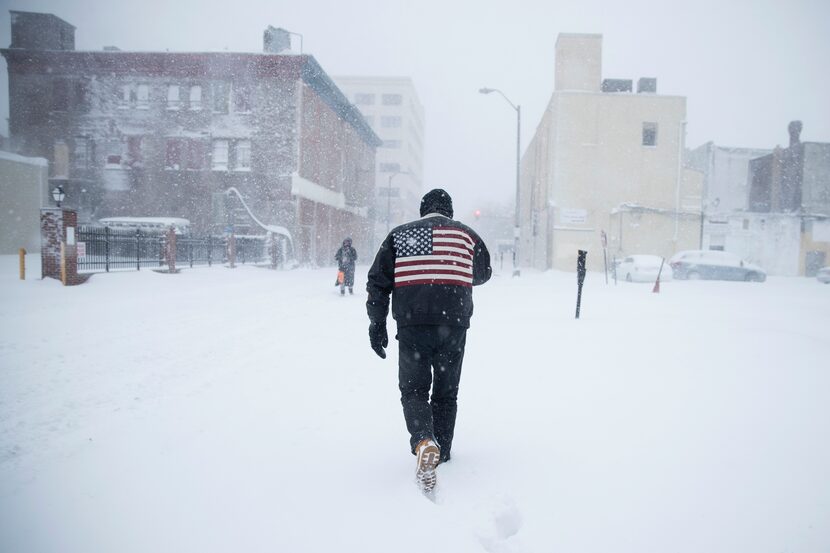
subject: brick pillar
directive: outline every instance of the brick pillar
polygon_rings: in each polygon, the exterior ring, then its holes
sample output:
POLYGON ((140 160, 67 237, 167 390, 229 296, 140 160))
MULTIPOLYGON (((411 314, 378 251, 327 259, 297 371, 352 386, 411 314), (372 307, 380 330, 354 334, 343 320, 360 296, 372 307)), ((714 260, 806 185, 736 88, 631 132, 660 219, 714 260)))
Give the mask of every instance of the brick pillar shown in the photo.
POLYGON ((61 247, 64 246, 65 285, 76 285, 85 282, 90 275, 77 275, 77 214, 74 210, 55 208, 42 208, 41 213, 41 244, 42 278, 48 278, 62 279, 61 262, 61 247))

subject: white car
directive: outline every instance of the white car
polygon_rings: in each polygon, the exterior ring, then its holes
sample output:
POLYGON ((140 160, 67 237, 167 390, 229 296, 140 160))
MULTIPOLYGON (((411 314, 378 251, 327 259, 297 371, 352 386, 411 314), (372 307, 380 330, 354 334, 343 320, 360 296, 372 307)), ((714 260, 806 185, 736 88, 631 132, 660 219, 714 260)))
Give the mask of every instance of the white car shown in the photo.
POLYGON ((626 257, 617 265, 616 270, 617 278, 631 282, 653 282, 656 280, 662 264, 663 264, 662 271, 660 274, 660 280, 671 280, 673 276, 671 267, 662 257, 655 255, 632 255, 626 257))
POLYGON ((827 284, 830 284, 830 266, 821 269, 817 272, 816 277, 819 282, 827 284))

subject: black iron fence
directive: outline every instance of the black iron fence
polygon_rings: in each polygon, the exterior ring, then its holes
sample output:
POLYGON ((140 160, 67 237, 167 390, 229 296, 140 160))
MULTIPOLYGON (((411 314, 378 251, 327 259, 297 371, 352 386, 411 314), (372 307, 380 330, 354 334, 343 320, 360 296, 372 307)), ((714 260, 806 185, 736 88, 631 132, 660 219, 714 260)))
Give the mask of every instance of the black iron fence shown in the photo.
MULTIPOLYGON (((77 239, 79 247, 78 272, 107 272, 117 270, 139 270, 143 268, 157 268, 165 266, 166 233, 137 229, 113 229, 108 227, 90 226, 79 226, 77 239)), ((176 237, 176 266, 186 266, 222 264, 229 262, 229 237, 196 237, 184 235, 176 237)), ((235 241, 236 263, 260 263, 268 260, 265 238, 256 236, 236 236, 235 241)))

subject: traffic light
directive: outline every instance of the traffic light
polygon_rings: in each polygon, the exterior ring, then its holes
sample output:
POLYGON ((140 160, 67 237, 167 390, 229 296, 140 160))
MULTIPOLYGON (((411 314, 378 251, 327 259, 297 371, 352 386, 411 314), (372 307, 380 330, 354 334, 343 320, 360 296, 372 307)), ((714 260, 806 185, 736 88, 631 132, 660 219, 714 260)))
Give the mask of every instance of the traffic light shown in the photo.
POLYGON ((477 221, 480 218, 481 214, 481 210, 477 209, 474 212, 474 216, 477 221))

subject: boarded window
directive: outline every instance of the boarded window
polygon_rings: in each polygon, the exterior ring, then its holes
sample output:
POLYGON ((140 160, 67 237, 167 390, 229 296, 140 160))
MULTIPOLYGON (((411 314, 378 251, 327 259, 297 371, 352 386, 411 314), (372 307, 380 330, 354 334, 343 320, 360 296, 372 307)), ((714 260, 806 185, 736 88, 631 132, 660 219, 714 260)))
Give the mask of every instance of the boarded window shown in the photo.
POLYGON ((166 143, 166 148, 165 169, 172 170, 184 170, 184 153, 185 145, 183 139, 173 139, 168 139, 166 143))
POLYGON ((67 111, 69 107, 69 90, 68 83, 62 79, 54 81, 52 100, 52 111, 67 111))
POLYGON ((382 105, 402 105, 402 94, 382 94, 382 105))

